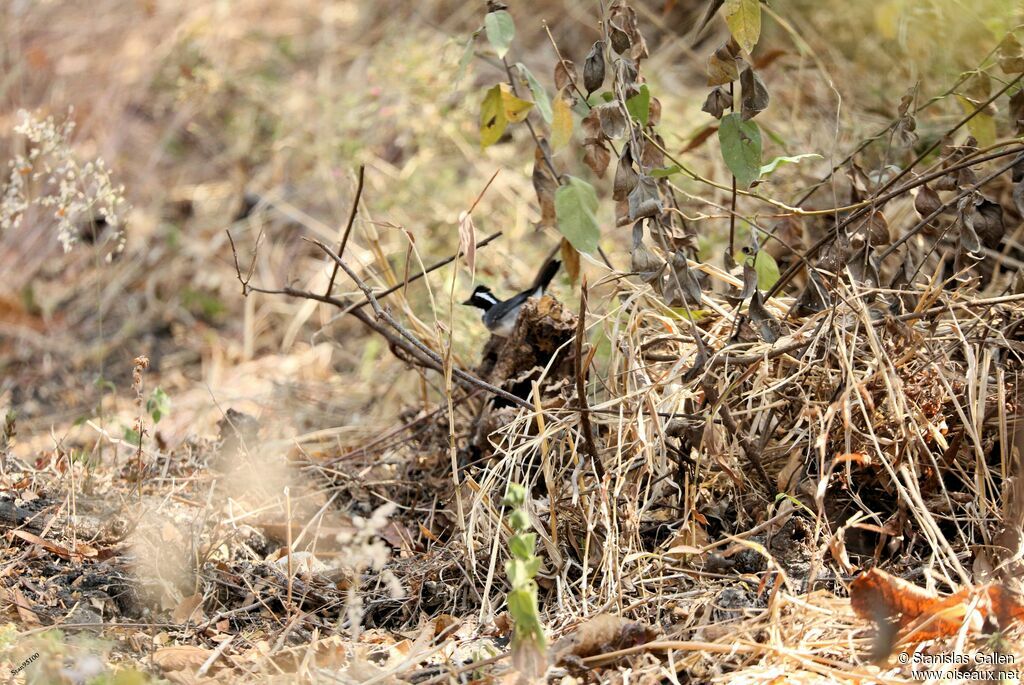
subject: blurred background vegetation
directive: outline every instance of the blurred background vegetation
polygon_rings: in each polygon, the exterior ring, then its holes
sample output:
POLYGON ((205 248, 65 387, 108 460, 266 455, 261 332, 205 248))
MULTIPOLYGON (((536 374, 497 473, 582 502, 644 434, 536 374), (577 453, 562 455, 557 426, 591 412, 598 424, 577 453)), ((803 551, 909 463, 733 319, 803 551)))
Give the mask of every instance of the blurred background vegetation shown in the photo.
MULTIPOLYGON (((467 37, 482 24, 482 3, 255 0, 220 1, 98 0, 91 2, 12 0, 0 8, 0 126, 8 153, 15 153, 18 110, 73 119, 75 154, 105 159, 130 201, 126 251, 113 265, 97 268, 97 249, 62 254, 50 220, 39 213, 0 237, 0 300, 7 319, 0 400, 21 407, 23 421, 58 413, 65 421, 93 411, 101 388, 82 379, 111 378, 123 386, 134 351, 150 351, 159 372, 177 373, 180 386, 206 378, 218 367, 330 338, 343 341, 330 363, 343 374, 387 373, 389 354, 353 323, 280 297, 258 296, 243 304, 224 229, 230 228, 243 257, 262 239, 254 283, 274 287, 323 277, 323 263, 301 236, 335 240, 352 201, 355 168, 367 165, 367 187, 355 236, 361 262, 381 258, 393 271, 375 268, 379 284, 395 282, 416 259, 429 263, 454 251, 457 221, 496 169, 502 171, 475 214, 479 232, 506 231, 500 243, 481 252, 478 275, 501 292, 520 286, 558 237, 533 231, 539 213, 529 179, 534 155, 524 131, 482 153, 477 144, 478 105, 484 90, 502 77, 493 61, 477 58, 460 79, 459 63, 467 37), (26 327, 38 337, 14 339, 10 326, 26 327)), ((773 2, 758 52, 773 99, 771 108, 759 121, 771 140, 766 155, 818 152, 824 159, 773 176, 772 193, 792 199, 818 174, 891 119, 902 94, 918 82, 922 99, 943 92, 984 59, 1021 12, 1011 1, 889 0, 875 3, 773 2)), ((726 34, 718 19, 698 36, 694 33, 707 5, 690 0, 660 0, 635 3, 652 52, 644 72, 663 105, 663 132, 670 150, 682 150, 714 120, 702 112, 705 56, 726 34)), ((512 59, 524 61, 549 89, 555 56, 545 26, 566 56, 580 64, 596 34, 597 3, 544 1, 512 6, 519 30, 512 59)), ((455 308, 456 350, 469 358, 482 338, 472 313, 455 308)), ((685 161, 712 178, 727 177, 714 145, 687 150, 685 161)), ((919 133, 925 138, 962 114, 949 98, 939 103, 919 133)), ((603 207, 605 249, 623 260, 629 232, 610 228, 610 207, 603 207)), ((712 259, 726 220, 718 218, 700 224, 705 255, 712 259)), ((430 279, 439 294, 455 276, 457 296, 471 288, 467 276, 443 269, 430 279)), ((420 289, 408 311, 432 316, 420 289)), ((574 147, 559 160, 584 175, 574 147)), ((363 401, 350 394, 341 401, 348 413, 363 401)), ((887 147, 880 144, 866 153, 881 158, 887 147)))

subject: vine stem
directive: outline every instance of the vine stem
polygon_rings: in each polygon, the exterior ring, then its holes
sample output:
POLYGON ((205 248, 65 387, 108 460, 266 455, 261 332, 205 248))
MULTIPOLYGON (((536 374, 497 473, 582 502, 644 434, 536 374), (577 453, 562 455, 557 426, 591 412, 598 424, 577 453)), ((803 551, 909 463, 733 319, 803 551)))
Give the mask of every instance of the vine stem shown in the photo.
MULTIPOLYGON (((731 185, 730 220, 729 231, 729 251, 725 261, 727 268, 735 261, 735 231, 736 217, 737 195, 737 180, 733 173, 731 185)), ((730 104, 730 108, 734 115, 736 111, 735 102, 734 87, 735 83, 731 80, 729 84, 730 104)))
MULTIPOLYGON (((541 152, 546 165, 550 170, 560 185, 562 180, 562 175, 555 166, 547 146, 542 144, 541 138, 537 133, 533 125, 528 116, 526 117, 525 122, 535 143, 541 152)), ((502 56, 502 63, 514 95, 519 98, 519 90, 516 81, 506 57, 502 56)), ((598 253, 604 263, 610 270, 615 271, 615 269, 607 255, 602 248, 598 246, 598 253)), ((570 77, 575 89, 576 88, 574 80, 570 77)))

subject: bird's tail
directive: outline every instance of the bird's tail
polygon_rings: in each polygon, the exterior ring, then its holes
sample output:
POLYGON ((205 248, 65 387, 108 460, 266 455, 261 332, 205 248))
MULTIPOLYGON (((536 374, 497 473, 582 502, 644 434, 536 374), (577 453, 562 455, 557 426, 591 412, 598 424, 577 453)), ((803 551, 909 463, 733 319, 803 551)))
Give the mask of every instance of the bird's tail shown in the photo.
POLYGON ((559 269, 561 265, 559 260, 553 259, 545 264, 542 268, 535 281, 534 290, 538 289, 545 290, 552 280, 559 269))

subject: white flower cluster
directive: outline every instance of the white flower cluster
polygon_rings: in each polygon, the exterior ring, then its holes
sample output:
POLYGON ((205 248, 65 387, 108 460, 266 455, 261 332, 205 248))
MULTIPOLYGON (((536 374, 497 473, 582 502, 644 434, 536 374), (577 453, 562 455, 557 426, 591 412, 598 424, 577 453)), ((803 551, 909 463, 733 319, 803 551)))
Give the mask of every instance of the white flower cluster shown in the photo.
POLYGON ((41 120, 22 110, 14 132, 25 137, 28 144, 28 153, 15 155, 9 163, 10 174, 0 201, 0 233, 18 227, 25 213, 32 204, 51 210, 58 229, 58 237, 65 251, 69 251, 79 238, 77 226, 86 221, 102 220, 115 231, 117 253, 123 250, 125 238, 121 220, 127 208, 123 186, 115 186, 104 162, 101 158, 81 164, 74 156, 70 141, 75 125, 70 119, 58 125, 51 116, 41 120))

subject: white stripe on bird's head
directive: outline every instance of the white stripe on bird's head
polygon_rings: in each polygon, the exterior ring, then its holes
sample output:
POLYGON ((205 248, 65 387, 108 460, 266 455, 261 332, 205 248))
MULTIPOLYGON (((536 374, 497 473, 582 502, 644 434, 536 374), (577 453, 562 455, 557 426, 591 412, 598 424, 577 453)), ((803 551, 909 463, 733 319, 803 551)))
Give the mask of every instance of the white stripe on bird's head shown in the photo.
POLYGON ((489 303, 492 305, 497 304, 498 301, 486 286, 478 286, 473 295, 475 299, 481 300, 489 303))

